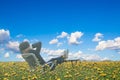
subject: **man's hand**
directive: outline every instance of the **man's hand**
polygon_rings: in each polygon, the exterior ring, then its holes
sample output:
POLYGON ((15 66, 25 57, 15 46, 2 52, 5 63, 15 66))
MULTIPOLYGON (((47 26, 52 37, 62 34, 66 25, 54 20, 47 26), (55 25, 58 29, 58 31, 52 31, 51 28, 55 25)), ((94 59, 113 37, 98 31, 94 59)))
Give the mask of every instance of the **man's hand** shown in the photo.
POLYGON ((41 46, 42 45, 41 42, 39 42, 32 44, 32 47, 35 48, 38 46, 41 46))

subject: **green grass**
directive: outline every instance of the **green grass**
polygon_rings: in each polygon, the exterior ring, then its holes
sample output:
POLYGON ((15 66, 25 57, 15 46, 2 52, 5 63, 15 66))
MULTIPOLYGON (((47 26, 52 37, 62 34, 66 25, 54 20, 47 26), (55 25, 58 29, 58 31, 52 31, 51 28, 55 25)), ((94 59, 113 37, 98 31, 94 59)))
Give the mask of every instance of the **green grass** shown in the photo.
POLYGON ((120 80, 120 62, 114 62, 110 61, 102 62, 87 62, 83 61, 83 62, 78 61, 76 62, 65 62, 57 66, 55 70, 51 71, 50 71, 48 67, 45 72, 42 72, 42 68, 40 66, 36 68, 36 70, 31 72, 29 69, 29 67, 27 63, 25 62, 0 62, 0 80, 120 80))

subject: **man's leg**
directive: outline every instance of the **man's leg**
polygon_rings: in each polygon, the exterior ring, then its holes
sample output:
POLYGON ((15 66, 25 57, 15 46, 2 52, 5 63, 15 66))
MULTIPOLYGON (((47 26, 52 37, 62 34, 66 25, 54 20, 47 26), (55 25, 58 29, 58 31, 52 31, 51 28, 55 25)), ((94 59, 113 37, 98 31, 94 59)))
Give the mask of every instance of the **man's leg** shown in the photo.
POLYGON ((50 67, 51 72, 53 70, 54 70, 57 65, 62 63, 63 61, 64 63, 64 59, 61 55, 60 57, 54 58, 53 58, 47 62, 50 67))

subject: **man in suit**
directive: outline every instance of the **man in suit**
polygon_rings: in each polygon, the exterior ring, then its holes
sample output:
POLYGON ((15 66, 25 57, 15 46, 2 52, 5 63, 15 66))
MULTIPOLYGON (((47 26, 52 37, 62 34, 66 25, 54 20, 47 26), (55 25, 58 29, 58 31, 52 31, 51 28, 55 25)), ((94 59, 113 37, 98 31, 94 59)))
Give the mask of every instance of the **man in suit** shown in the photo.
POLYGON ((39 53, 40 53, 42 43, 41 45, 41 42, 33 43, 35 44, 30 45, 28 41, 23 41, 25 42, 20 43, 19 48, 22 55, 22 56, 29 65, 31 69, 35 69, 36 66, 37 68, 37 66, 45 64, 45 61, 44 60, 39 53))
POLYGON ((57 64, 62 64, 60 63, 64 62, 67 57, 68 53, 68 52, 69 51, 65 52, 65 54, 59 57, 55 58, 53 58, 47 62, 45 62, 41 55, 39 54, 40 52, 42 43, 40 42, 39 42, 32 44, 32 45, 31 47, 28 41, 23 41, 25 42, 20 43, 19 48, 23 58, 26 60, 24 61, 27 61, 30 67, 33 68, 34 68, 39 65, 43 65, 44 66, 46 64, 48 64, 50 66, 50 70, 54 70, 57 64))

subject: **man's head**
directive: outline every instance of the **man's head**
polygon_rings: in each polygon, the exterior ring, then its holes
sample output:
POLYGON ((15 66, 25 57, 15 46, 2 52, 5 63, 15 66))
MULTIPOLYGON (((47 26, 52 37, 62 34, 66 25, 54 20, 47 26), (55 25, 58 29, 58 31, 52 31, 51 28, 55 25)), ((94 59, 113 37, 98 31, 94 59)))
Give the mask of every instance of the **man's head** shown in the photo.
POLYGON ((28 41, 23 41, 25 42, 20 43, 19 48, 21 53, 23 53, 27 51, 30 47, 30 45, 28 41))

